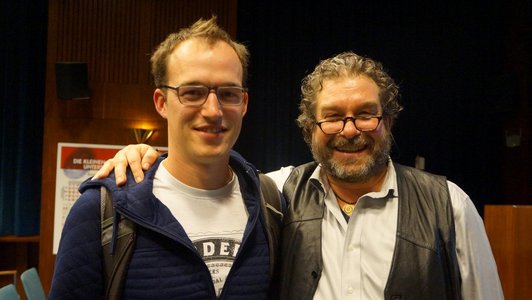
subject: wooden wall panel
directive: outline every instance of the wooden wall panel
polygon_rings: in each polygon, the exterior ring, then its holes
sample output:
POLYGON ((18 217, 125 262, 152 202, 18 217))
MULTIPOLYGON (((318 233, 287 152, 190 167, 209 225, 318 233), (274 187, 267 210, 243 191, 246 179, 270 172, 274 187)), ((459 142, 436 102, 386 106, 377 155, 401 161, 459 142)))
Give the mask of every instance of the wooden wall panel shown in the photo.
POLYGON ((139 83, 138 73, 140 61, 139 56, 141 19, 139 17, 141 7, 138 1, 109 1, 105 3, 98 1, 63 1, 59 11, 59 19, 57 31, 59 36, 56 57, 57 61, 83 61, 89 63, 89 73, 93 82, 139 83))
POLYGON ((57 142, 107 144, 123 144, 136 143, 131 128, 137 125, 148 125, 159 130, 150 139, 150 144, 165 146, 167 139, 166 121, 157 114, 152 101, 153 86, 150 71, 149 57, 155 46, 165 39, 167 35, 193 23, 197 19, 218 15, 218 23, 232 35, 236 36, 237 0, 198 0, 192 1, 172 0, 49 0, 48 36, 43 150, 41 224, 39 258, 39 272, 45 291, 49 292, 54 266, 55 258, 52 254, 57 142), (62 61, 87 62, 91 100, 59 100, 56 95, 55 63, 62 61))
POLYGON ((117 1, 94 1, 72 0, 61 2, 58 9, 57 44, 56 61, 79 61, 88 62, 91 82, 122 83, 139 83, 150 84, 149 67, 148 58, 154 47, 162 41, 168 34, 192 23, 200 17, 208 18, 212 14, 218 15, 220 25, 235 33, 237 28, 229 22, 228 16, 237 16, 231 11, 237 9, 233 1, 129 1, 125 0, 117 1))
POLYGON ((528 205, 486 205, 484 211, 484 221, 486 230, 497 265, 499 275, 505 296, 506 300, 521 299, 530 299, 532 296, 532 271, 531 267, 532 255, 532 206, 528 205))

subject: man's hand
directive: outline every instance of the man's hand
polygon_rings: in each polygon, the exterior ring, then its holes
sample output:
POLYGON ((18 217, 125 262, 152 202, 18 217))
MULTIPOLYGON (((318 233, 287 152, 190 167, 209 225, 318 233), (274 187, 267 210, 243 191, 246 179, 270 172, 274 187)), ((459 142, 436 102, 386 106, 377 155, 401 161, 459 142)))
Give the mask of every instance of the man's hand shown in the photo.
POLYGON ((115 179, 118 186, 124 185, 126 182, 126 170, 129 163, 129 166, 137 183, 144 179, 144 174, 143 170, 148 170, 160 155, 158 151, 152 147, 146 144, 138 144, 134 145, 129 145, 117 152, 114 158, 107 160, 97 173, 94 175, 93 179, 99 179, 107 177, 114 168, 115 179))

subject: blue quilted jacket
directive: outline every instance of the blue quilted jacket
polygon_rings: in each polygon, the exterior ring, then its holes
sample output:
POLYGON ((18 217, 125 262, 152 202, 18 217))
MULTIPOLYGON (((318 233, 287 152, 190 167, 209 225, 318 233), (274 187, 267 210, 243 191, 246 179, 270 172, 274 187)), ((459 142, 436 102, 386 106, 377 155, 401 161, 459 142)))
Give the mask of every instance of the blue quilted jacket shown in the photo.
MULTIPOLYGON (((114 206, 119 213, 136 223, 137 235, 135 247, 124 285, 123 299, 216 299, 214 288, 209 270, 179 223, 170 212, 152 193, 153 177, 163 157, 146 173, 144 182, 136 184, 129 173, 127 185, 121 187, 117 187, 112 176, 103 180, 85 181, 80 188, 81 195, 72 208, 66 220, 56 261, 54 275, 49 299, 103 299, 104 293, 102 258, 100 214, 100 187, 104 184, 111 192, 114 206)), ((242 194, 249 213, 249 217, 240 248, 222 291, 220 299, 267 299, 269 283, 269 255, 268 244, 260 208, 260 195, 258 187, 258 178, 254 167, 248 163, 236 152, 232 152, 230 163, 239 180, 242 194)))

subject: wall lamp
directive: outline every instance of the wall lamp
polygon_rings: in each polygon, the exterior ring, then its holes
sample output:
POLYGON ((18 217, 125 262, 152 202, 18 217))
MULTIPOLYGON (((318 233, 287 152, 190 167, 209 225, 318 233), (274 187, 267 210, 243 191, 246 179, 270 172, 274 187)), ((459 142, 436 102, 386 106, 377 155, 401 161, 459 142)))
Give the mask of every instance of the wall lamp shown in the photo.
POLYGON ((156 129, 136 128, 132 128, 133 134, 134 132, 135 139, 137 143, 146 143, 150 138, 156 130, 156 129))

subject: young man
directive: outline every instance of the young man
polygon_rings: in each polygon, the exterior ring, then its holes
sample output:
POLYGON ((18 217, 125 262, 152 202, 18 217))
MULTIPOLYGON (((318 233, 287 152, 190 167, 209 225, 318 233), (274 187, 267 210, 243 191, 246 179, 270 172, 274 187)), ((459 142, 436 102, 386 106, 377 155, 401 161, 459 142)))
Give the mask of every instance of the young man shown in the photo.
MULTIPOLYGON (((445 178, 393 163, 389 156, 392 140, 391 131, 394 120, 402 108, 398 102, 398 87, 378 62, 347 52, 322 61, 303 81, 298 123, 316 161, 297 167, 289 167, 267 174, 274 178, 291 206, 285 216, 282 234, 281 281, 281 299, 504 299, 495 263, 482 221, 469 197, 457 186, 445 178)), ((112 164, 118 163, 123 170, 128 158, 140 161, 136 147, 128 147, 116 156, 102 173, 109 172, 112 164)), ((142 162, 148 165, 155 152, 143 145, 138 147, 149 154, 142 162)))
POLYGON ((116 186, 114 177, 88 181, 79 188, 82 194, 71 210, 66 221, 57 257, 50 299, 98 299, 107 298, 102 266, 103 257, 100 234, 100 189, 102 185, 110 191, 115 211, 115 227, 121 215, 135 224, 136 239, 122 290, 122 298, 130 299, 266 299, 269 289, 269 252, 266 232, 260 209, 260 194, 256 169, 231 149, 239 136, 248 101, 245 83, 248 61, 248 52, 245 46, 234 41, 216 23, 213 18, 207 21, 202 20, 169 36, 159 46, 151 58, 152 68, 156 88, 153 94, 154 105, 159 114, 168 121, 168 153, 157 160, 146 176, 146 180, 137 185, 130 175, 122 188, 116 186))

